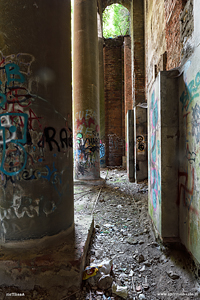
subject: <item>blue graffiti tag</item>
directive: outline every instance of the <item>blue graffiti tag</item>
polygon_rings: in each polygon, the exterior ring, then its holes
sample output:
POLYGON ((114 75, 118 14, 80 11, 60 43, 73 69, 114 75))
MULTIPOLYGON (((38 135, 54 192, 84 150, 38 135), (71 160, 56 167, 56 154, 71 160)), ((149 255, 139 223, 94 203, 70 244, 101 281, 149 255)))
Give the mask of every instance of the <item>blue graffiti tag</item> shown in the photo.
POLYGON ((45 178, 46 179, 50 182, 50 180, 53 185, 56 191, 59 195, 61 198, 62 194, 59 191, 57 187, 56 188, 56 183, 59 182, 59 184, 62 184, 61 176, 57 173, 56 174, 57 170, 55 167, 55 162, 53 162, 53 168, 52 172, 48 165, 45 166, 48 172, 49 173, 45 176, 46 175, 41 175, 41 178, 45 178), (53 174, 53 179, 52 177, 53 174))
POLYGON ((151 105, 150 110, 151 118, 151 134, 152 134, 150 139, 151 149, 151 176, 150 180, 151 184, 151 192, 152 202, 154 210, 158 209, 157 208, 157 200, 158 200, 160 204, 160 193, 159 189, 160 183, 160 177, 158 161, 157 153, 160 154, 160 142, 157 138, 157 133, 158 127, 157 129, 158 123, 158 102, 156 98, 155 100, 155 91, 153 91, 151 98, 151 105))
POLYGON ((5 69, 7 78, 7 85, 11 84, 9 83, 11 82, 15 82, 24 83, 25 81, 25 79, 23 75, 20 71, 20 70, 19 66, 13 63, 8 63, 10 64, 5 65, 5 69))
POLYGON ((182 111, 183 111, 185 107, 185 110, 188 111, 190 105, 195 98, 199 97, 198 89, 200 85, 200 73, 199 71, 196 75, 195 80, 194 79, 190 81, 190 82, 187 86, 187 82, 185 85, 185 89, 182 93, 180 99, 181 104, 182 102, 182 111))
POLYGON ((100 159, 104 157, 105 155, 105 149, 104 145, 100 142, 100 159))
POLYGON ((3 146, 2 155, 2 159, 0 167, 0 171, 1 171, 5 174, 11 176, 16 175, 22 171, 25 167, 27 162, 27 154, 25 149, 22 144, 26 144, 26 134, 28 123, 28 115, 24 113, 3 113, 5 114, 0 114, 0 131, 2 134, 2 139, 1 143, 3 146), (9 143, 18 146, 21 148, 24 155, 24 162, 20 169, 16 171, 12 172, 13 171, 7 171, 4 167, 8 149, 7 151, 6 145, 9 143), (15 118, 16 117, 23 117, 24 119, 24 131, 23 135, 21 139, 16 139, 16 135, 15 133, 17 130, 16 126, 12 125, 9 123, 4 123, 5 119, 6 121, 11 118, 15 118), (10 136, 8 138, 7 136, 9 130, 9 132, 10 136))

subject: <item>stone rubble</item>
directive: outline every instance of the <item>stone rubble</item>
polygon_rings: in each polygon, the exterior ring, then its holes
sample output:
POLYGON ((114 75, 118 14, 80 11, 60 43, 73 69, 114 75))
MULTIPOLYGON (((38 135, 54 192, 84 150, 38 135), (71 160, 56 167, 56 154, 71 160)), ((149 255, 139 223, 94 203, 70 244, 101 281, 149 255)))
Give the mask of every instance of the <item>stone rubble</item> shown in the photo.
POLYGON ((197 287, 198 280, 195 276, 195 271, 192 262, 186 253, 175 248, 170 248, 156 240, 152 227, 152 223, 148 214, 148 189, 147 180, 139 184, 129 182, 127 177, 126 170, 119 168, 111 168, 101 172, 101 176, 105 178, 107 174, 106 183, 102 189, 94 211, 95 229, 88 254, 87 259, 87 265, 93 263, 97 263, 103 260, 113 259, 113 270, 108 278, 113 277, 113 286, 118 286, 127 290, 127 294, 126 298, 120 296, 113 293, 113 288, 108 287, 100 290, 97 282, 93 279, 93 283, 87 280, 83 282, 83 288, 81 292, 72 299, 129 299, 133 299, 137 300, 142 299, 157 300, 171 299, 182 300, 187 299, 188 295, 190 300, 200 298, 200 292, 197 287), (173 264, 173 272, 171 266, 173 264))
MULTIPOLYGON (((138 184, 129 182, 127 177, 126 170, 119 168, 110 168, 101 171, 101 177, 107 179, 103 187, 95 186, 83 186, 75 187, 75 212, 77 218, 82 218, 83 215, 89 215, 94 210, 94 215, 95 227, 87 257, 86 266, 94 265, 107 261, 113 260, 113 268, 105 275, 98 270, 97 275, 82 281, 82 288, 73 293, 71 292, 63 291, 63 297, 59 300, 118 300, 122 299, 133 300, 145 299, 150 300, 187 300, 200 299, 200 284, 199 279, 195 275, 197 272, 193 263, 188 255, 177 247, 169 247, 169 245, 164 245, 157 240, 152 229, 152 224, 148 212, 148 190, 147 181, 138 184), (94 191, 98 194, 101 188, 101 192, 94 208, 94 204, 97 199, 93 197, 94 191)), ((26 299, 49 300, 49 292, 38 287, 31 291, 26 291, 26 299)), ((20 292, 16 287, 0 288, 0 300, 7 300, 6 292, 20 292)))

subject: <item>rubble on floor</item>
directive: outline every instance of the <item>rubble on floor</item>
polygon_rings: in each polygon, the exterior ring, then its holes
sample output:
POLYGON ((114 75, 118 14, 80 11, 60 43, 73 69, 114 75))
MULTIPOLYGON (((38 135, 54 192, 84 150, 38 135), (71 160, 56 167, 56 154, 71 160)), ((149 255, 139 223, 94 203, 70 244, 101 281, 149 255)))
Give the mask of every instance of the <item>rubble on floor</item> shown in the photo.
MULTIPOLYGON (((115 300, 126 299, 139 300, 143 299, 152 300, 164 300, 168 299, 183 300, 187 300, 200 299, 200 285, 199 278, 195 277, 195 267, 188 254, 177 247, 172 248, 167 245, 163 245, 160 241, 155 239, 150 218, 148 214, 148 190, 147 181, 136 184, 128 181, 126 170, 119 168, 109 168, 101 171, 101 177, 105 179, 104 185, 74 185, 75 211, 75 220, 83 220, 83 216, 89 216, 94 215, 95 229, 91 240, 86 262, 86 267, 93 267, 90 273, 96 272, 96 275, 82 281, 82 286, 80 290, 74 291, 63 291, 63 297, 59 300, 115 300)), ((36 286, 33 291, 23 291, 25 295, 24 299, 49 300, 49 292, 36 286)), ((0 299, 7 299, 7 295, 12 299, 19 299, 21 291, 17 287, 3 288, 0 289, 0 299)))
MULTIPOLYGON (((121 168, 110 169, 101 171, 101 176, 107 179, 103 187, 94 187, 99 189, 100 193, 94 209, 95 232, 94 232, 87 258, 87 266, 97 266, 101 265, 103 261, 113 260, 113 267, 110 273, 105 275, 99 270, 96 275, 84 280, 82 290, 67 299, 86 299, 90 300, 95 299, 147 299, 151 300, 160 299, 179 299, 183 300, 196 299, 200 299, 200 289, 198 281, 194 274, 194 267, 190 258, 184 251, 176 248, 170 248, 156 240, 152 229, 152 225, 148 213, 148 190, 147 181, 137 184, 128 182, 126 171, 121 168)), ((87 204, 93 206, 95 201, 92 203, 87 204)), ((84 211, 79 211, 81 215, 84 211)))

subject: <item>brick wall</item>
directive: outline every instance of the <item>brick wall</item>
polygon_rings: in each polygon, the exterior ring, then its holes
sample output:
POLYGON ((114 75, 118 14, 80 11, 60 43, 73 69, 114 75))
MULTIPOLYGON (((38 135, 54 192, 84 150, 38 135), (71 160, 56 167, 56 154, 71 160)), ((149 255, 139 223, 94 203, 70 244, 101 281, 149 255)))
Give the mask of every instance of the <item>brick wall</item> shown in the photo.
POLYGON ((181 56, 182 46, 181 41, 180 16, 186 2, 185 0, 168 0, 166 1, 165 2, 165 11, 166 33, 166 44, 167 58, 167 62, 166 69, 168 70, 179 66, 181 61, 181 56))
POLYGON ((145 61, 144 44, 144 5, 143 1, 139 0, 134 0, 133 3, 131 13, 131 34, 133 46, 132 48, 133 50, 133 55, 132 62, 133 68, 132 70, 133 74, 133 99, 134 105, 136 105, 145 101, 145 66, 144 59, 145 61))
POLYGON ((132 77, 131 58, 131 40, 130 36, 125 36, 124 39, 124 89, 125 107, 125 115, 127 114, 127 110, 132 110, 133 108, 132 89, 132 77))
POLYGON ((106 165, 111 166, 116 166, 122 165, 122 157, 124 154, 124 114, 123 87, 123 63, 124 57, 123 52, 123 37, 119 37, 115 39, 106 39, 104 46, 104 71, 105 111, 105 130, 106 152, 106 165))
POLYGON ((159 4, 157 0, 146 0, 145 3, 145 52, 146 74, 146 97, 159 71, 171 69, 180 66, 183 56, 183 40, 188 37, 187 34, 191 35, 192 29, 192 25, 189 24, 190 32, 188 33, 188 23, 191 18, 191 15, 186 8, 187 16, 185 21, 185 14, 182 21, 181 19, 184 9, 188 4, 188 2, 193 2, 193 0, 159 0, 159 4))
POLYGON ((150 90, 155 79, 158 65, 160 66, 163 60, 163 56, 166 50, 166 45, 165 22, 165 15, 164 0, 156 1, 158 0, 146 0, 145 3, 145 53, 146 83, 146 93, 148 96, 148 91, 150 90))

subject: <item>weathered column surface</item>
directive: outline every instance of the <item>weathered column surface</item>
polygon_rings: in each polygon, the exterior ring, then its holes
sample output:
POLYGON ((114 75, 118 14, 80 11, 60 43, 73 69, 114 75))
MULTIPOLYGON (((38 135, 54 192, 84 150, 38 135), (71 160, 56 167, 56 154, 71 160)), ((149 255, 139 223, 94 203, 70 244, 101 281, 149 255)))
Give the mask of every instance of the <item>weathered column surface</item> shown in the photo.
POLYGON ((0 127, 0 228, 2 241, 21 240, 58 234, 61 230, 72 228, 74 223, 73 206, 73 161, 71 119, 71 61, 70 20, 71 10, 70 1, 45 0, 41 1, 29 0, 18 0, 12 1, 0 0, 0 127))
POLYGON ((102 168, 106 167, 106 162, 105 143, 105 106, 104 87, 104 68, 103 49, 103 45, 104 41, 103 34, 102 8, 99 2, 99 6, 98 23, 98 37, 99 57, 99 93, 100 113, 100 149, 99 153, 100 157, 100 167, 102 168))
POLYGON ((100 179, 99 147, 99 133, 100 129, 99 122, 99 70, 98 47, 97 24, 97 0, 74 0, 74 35, 73 40, 74 44, 73 67, 73 94, 74 116, 74 141, 75 175, 75 179, 100 179))

